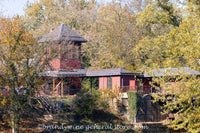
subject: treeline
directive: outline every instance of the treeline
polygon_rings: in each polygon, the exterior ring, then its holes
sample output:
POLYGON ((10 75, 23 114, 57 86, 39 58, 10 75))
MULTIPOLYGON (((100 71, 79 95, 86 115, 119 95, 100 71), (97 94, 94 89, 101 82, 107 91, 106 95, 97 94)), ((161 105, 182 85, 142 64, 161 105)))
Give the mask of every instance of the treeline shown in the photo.
POLYGON ((56 27, 63 22, 82 36, 88 40, 88 42, 82 46, 82 57, 83 67, 88 68, 112 68, 121 67, 133 71, 142 72, 149 67, 178 67, 199 65, 199 52, 196 52, 200 49, 198 43, 199 21, 199 3, 197 0, 189 1, 181 1, 177 0, 173 1, 167 0, 159 0, 153 1, 149 0, 115 1, 104 3, 106 2, 98 2, 94 0, 40 0, 32 4, 28 4, 25 10, 26 15, 22 18, 29 29, 33 33, 35 38, 40 38, 49 32, 50 29, 56 27))

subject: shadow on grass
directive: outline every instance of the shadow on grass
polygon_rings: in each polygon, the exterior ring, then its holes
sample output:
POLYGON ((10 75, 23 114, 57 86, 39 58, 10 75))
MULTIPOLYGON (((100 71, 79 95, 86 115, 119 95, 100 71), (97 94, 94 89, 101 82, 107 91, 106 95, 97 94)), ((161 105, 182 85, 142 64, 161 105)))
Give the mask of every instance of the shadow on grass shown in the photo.
POLYGON ((91 120, 96 123, 106 122, 107 123, 113 123, 111 124, 118 123, 122 123, 122 119, 121 119, 115 115, 111 113, 103 111, 104 110, 94 110, 92 116, 91 115, 91 120))

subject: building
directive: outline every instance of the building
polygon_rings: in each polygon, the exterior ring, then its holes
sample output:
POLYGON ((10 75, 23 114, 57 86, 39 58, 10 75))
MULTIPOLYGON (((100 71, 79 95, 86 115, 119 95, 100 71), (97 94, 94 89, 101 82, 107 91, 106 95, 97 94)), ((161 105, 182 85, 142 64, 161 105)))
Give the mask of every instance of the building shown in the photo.
MULTIPOLYGON (((175 88, 178 87, 180 83, 179 83, 178 79, 179 79, 178 77, 183 74, 192 76, 193 75, 197 76, 198 77, 200 76, 200 72, 195 70, 190 69, 192 68, 186 67, 181 67, 179 68, 163 68, 156 70, 158 69, 154 69, 152 70, 148 73, 143 74, 143 82, 144 86, 151 86, 150 83, 152 82, 153 78, 160 77, 166 77, 166 79, 168 79, 165 84, 167 85, 167 84, 171 85, 175 87, 174 89, 175 90, 180 88, 175 88)), ((161 88, 161 86, 159 92, 165 92, 165 88, 161 88)), ((155 89, 152 89, 154 93, 155 91, 156 93, 155 89)), ((158 86, 159 88, 159 85, 155 85, 158 86)), ((187 85, 187 82, 186 83, 187 85)), ((145 88, 144 89, 145 91, 145 88)))
POLYGON ((45 85, 43 89, 45 94, 54 96, 57 95, 61 95, 61 96, 70 94, 71 95, 75 94, 77 92, 81 89, 81 83, 82 71, 80 71, 81 67, 81 44, 87 42, 87 41, 72 30, 64 24, 62 23, 61 25, 54 29, 49 33, 45 36, 39 40, 39 43, 48 43, 48 44, 45 50, 46 50, 47 56, 49 56, 55 52, 56 52, 57 57, 53 58, 49 63, 48 71, 46 71, 43 75, 46 81, 45 85), (78 69, 76 70, 73 69, 78 69))
MULTIPOLYGON (((41 75, 47 81, 43 87, 42 93, 48 95, 55 96, 60 95, 60 96, 76 94, 81 88, 81 82, 83 77, 91 78, 91 82, 94 77, 99 77, 99 89, 105 89, 105 88, 113 90, 115 87, 119 88, 121 92, 134 91, 138 91, 147 94, 152 93, 157 91, 152 87, 150 83, 152 82, 152 77, 159 77, 166 76, 165 72, 170 70, 167 76, 172 76, 172 73, 178 72, 179 68, 174 68, 170 69, 166 68, 157 70, 152 70, 150 73, 146 74, 133 73, 124 69, 120 68, 102 69, 95 70, 91 70, 81 69, 81 44, 88 41, 82 37, 68 27, 64 23, 54 29, 49 33, 38 41, 41 43, 49 43, 45 49, 47 53, 46 57, 55 52, 57 53, 57 56, 55 57, 49 62, 50 66, 48 67, 46 72, 41 75)), ((188 68, 180 68, 180 70, 185 70, 183 71, 188 72, 191 74, 195 74, 200 75, 198 71, 191 70, 188 68)))
POLYGON ((90 78, 99 77, 99 88, 103 89, 106 88, 112 89, 115 87, 120 88, 124 92, 131 90, 136 91, 138 90, 137 83, 137 79, 139 75, 138 73, 133 73, 124 69, 120 68, 103 69, 95 70, 91 70, 81 69, 81 44, 87 42, 87 40, 80 36, 64 24, 61 25, 54 29, 49 33, 41 39, 40 38, 39 43, 48 43, 48 45, 45 49, 48 57, 53 52, 58 52, 58 55, 49 62, 50 65, 45 73, 42 74, 46 82, 41 93, 54 96, 59 95, 63 96, 66 95, 72 95, 78 92, 81 88, 81 82, 82 78, 86 77, 90 78))
POLYGON ((112 89, 116 88, 114 89, 119 88, 121 92, 134 91, 138 91, 138 84, 137 80, 139 77, 140 76, 139 73, 133 73, 124 69, 120 68, 112 68, 108 69, 104 69, 92 70, 88 70, 86 74, 87 77, 98 77, 99 79, 99 89, 109 89, 114 90, 112 89))

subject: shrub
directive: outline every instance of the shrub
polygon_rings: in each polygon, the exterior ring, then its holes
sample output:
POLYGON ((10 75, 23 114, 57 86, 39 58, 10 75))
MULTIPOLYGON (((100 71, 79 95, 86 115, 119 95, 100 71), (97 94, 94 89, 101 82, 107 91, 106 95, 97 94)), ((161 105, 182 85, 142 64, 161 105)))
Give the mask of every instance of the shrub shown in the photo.
POLYGON ((78 93, 77 94, 77 95, 73 101, 73 104, 74 108, 73 108, 77 116, 82 118, 83 117, 90 117, 92 114, 93 110, 97 108, 99 99, 100 99, 100 94, 97 92, 93 91, 93 93, 90 93, 88 89, 83 89, 78 93))
POLYGON ((127 91, 128 99, 128 106, 129 104, 128 111, 130 116, 131 122, 135 122, 135 120, 137 113, 140 108, 141 100, 141 94, 140 94, 136 92, 130 92, 132 91, 128 92, 127 91))

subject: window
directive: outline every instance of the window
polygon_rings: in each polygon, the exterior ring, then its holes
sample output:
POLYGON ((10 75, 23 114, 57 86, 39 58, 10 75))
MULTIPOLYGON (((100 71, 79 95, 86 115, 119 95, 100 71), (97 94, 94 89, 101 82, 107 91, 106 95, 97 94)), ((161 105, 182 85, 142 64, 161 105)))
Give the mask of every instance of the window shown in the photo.
POLYGON ((68 45, 67 53, 68 55, 68 59, 72 60, 73 58, 73 45, 68 45))
POLYGON ((107 88, 112 90, 112 77, 107 77, 107 88))
POLYGON ((69 44, 67 45, 63 45, 61 50, 62 52, 62 59, 77 60, 81 59, 80 58, 80 54, 79 47, 80 49, 79 45, 69 44))
POLYGON ((79 46, 77 45, 75 45, 75 49, 74 58, 75 59, 79 60, 80 55, 79 52, 79 46))
POLYGON ((62 44, 61 47, 61 59, 67 59, 68 57, 68 46, 64 44, 62 44))
POLYGON ((51 53, 53 57, 58 58, 59 56, 59 45, 52 45, 51 48, 51 53))

